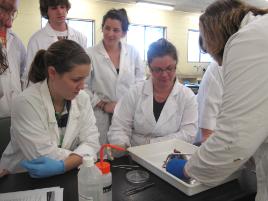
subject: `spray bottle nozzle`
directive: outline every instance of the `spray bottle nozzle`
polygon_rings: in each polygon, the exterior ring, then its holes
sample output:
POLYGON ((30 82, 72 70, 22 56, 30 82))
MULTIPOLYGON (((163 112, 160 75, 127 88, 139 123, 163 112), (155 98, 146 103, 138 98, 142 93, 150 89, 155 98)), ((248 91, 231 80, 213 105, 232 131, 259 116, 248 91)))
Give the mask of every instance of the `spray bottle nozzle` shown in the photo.
POLYGON ((112 144, 104 144, 101 146, 100 153, 100 162, 97 162, 96 165, 102 172, 104 174, 108 174, 110 171, 110 163, 104 161, 104 148, 111 148, 116 149, 121 151, 125 151, 127 150, 123 148, 112 144))

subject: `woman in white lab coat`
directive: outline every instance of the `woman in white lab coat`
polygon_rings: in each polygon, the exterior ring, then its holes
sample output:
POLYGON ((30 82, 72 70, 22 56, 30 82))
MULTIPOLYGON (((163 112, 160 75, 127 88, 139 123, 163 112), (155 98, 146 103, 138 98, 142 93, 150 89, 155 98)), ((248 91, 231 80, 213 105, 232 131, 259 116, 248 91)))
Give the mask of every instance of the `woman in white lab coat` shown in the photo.
POLYGON ((204 142, 212 133, 215 129, 216 125, 216 119, 219 113, 221 105, 222 100, 223 88, 222 67, 217 64, 216 62, 213 62, 209 64, 203 77, 199 88, 197 97, 198 105, 198 124, 200 131, 199 130, 201 137, 201 142, 204 142))
POLYGON ((193 144, 197 130, 197 105, 196 98, 192 90, 180 84, 176 78, 176 67, 178 60, 176 48, 171 43, 164 39, 159 39, 159 40, 151 44, 147 54, 151 77, 147 80, 132 87, 130 91, 120 100, 116 106, 111 125, 108 134, 108 138, 110 143, 119 145, 126 148, 127 147, 140 145, 173 139, 179 139, 193 144))
POLYGON ((268 201, 268 126, 267 122, 268 116, 268 76, 268 70, 267 66, 268 62, 268 9, 259 9, 237 0, 218 0, 210 5, 200 17, 200 33, 203 40, 205 49, 219 64, 223 66, 223 95, 220 113, 217 118, 215 131, 195 153, 186 164, 185 169, 182 161, 177 163, 177 167, 173 173, 185 172, 184 176, 189 176, 207 185, 216 185, 220 183, 243 165, 253 155, 256 164, 257 190, 256 201, 268 201))
POLYGON ((88 94, 82 90, 84 87, 84 81, 90 71, 90 59, 87 54, 81 46, 75 42, 70 40, 62 40, 53 44, 46 50, 40 50, 36 55, 29 74, 29 78, 34 84, 21 93, 14 101, 12 105, 11 122, 11 140, 3 154, 0 164, 0 168, 8 170, 8 172, 13 173, 24 171, 29 171, 30 176, 40 178, 63 173, 80 165, 82 161, 82 157, 86 155, 96 156, 99 148, 99 134, 95 125, 95 119, 88 94))
POLYGON ((9 117, 11 114, 11 105, 12 99, 18 95, 22 91, 21 84, 21 76, 23 72, 25 66, 26 56, 26 51, 24 46, 22 42, 18 37, 11 29, 12 25, 17 13, 17 1, 13 0, 9 0, 1 3, 2 13, 0 17, 1 23, 0 30, 1 34, 0 38, 1 40, 2 52, 6 61, 4 66, 3 64, 0 71, 0 88, 2 88, 2 98, 0 95, 0 117, 9 117))
POLYGON ((127 34, 129 22, 125 9, 114 9, 110 10, 104 15, 102 23, 103 40, 94 47, 87 50, 92 61, 92 70, 88 82, 88 91, 91 95, 92 106, 93 106, 98 128, 100 133, 100 140, 101 144, 107 143, 107 134, 111 121, 111 117, 114 111, 114 108, 118 100, 129 90, 130 86, 140 81, 144 80, 145 76, 143 63, 137 51, 131 46, 121 41, 120 40, 127 34))
POLYGON ((27 50, 27 54, 26 67, 25 71, 23 75, 23 88, 26 88, 28 84, 28 75, 32 61, 38 51, 42 49, 46 49, 53 43, 61 39, 67 39, 72 40, 76 42, 86 49, 87 47, 87 38, 83 34, 78 31, 67 25, 66 19, 68 12, 71 7, 69 0, 40 0, 40 12, 43 18, 48 19, 48 22, 45 27, 33 34, 29 40, 27 50))

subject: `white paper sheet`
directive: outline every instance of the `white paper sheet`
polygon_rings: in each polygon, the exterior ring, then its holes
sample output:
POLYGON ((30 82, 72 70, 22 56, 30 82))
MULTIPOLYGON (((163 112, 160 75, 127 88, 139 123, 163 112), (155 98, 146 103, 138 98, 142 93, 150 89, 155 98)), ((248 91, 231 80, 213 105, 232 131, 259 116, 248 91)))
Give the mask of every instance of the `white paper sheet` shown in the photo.
POLYGON ((33 190, 21 191, 6 193, 0 194, 0 201, 63 201, 63 188, 57 187, 53 187, 49 188, 37 189, 33 190))

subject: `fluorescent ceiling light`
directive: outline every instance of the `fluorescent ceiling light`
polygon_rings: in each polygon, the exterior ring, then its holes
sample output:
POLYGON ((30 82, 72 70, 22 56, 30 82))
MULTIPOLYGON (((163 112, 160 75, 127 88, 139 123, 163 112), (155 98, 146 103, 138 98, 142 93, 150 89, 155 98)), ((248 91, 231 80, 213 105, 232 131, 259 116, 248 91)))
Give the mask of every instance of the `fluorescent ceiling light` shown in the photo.
POLYGON ((160 9, 167 10, 174 10, 174 6, 172 5, 160 3, 151 2, 147 1, 137 1, 136 4, 143 7, 150 8, 160 9))

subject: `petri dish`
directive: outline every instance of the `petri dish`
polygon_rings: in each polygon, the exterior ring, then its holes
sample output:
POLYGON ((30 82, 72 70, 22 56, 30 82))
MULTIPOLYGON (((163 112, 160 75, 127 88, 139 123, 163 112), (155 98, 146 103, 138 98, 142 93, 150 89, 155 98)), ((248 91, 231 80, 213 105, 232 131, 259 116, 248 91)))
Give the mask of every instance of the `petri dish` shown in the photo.
POLYGON ((133 170, 126 173, 126 178, 129 182, 137 184, 146 182, 147 180, 148 182, 149 177, 150 177, 148 172, 143 170, 133 170))

